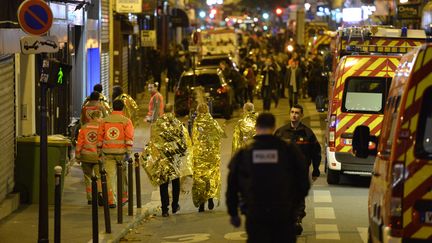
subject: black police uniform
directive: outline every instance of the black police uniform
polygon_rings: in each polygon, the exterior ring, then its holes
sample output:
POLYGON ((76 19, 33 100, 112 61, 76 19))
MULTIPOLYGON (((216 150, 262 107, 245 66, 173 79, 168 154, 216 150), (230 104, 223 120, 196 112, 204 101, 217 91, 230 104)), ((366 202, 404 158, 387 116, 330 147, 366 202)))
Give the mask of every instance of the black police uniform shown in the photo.
POLYGON ((296 236, 294 231, 295 219, 295 210, 298 206, 299 202, 304 199, 308 192, 310 185, 307 173, 306 164, 300 150, 296 145, 288 143, 273 135, 256 135, 250 144, 239 150, 233 157, 229 165, 228 185, 226 195, 228 211, 231 217, 238 216, 239 207, 244 215, 246 213, 246 228, 248 235, 248 242, 275 242, 279 243, 284 242, 296 242, 296 236))
MULTIPOLYGON (((288 142, 294 143, 298 145, 302 152, 305 157, 306 164, 308 173, 309 175, 309 168, 312 163, 313 169, 312 176, 317 177, 320 175, 319 167, 321 160, 321 147, 315 135, 311 129, 302 123, 300 123, 296 129, 291 126, 291 123, 283 126, 276 130, 275 135, 279 137, 288 142)), ((305 202, 303 199, 297 211, 297 218, 301 223, 301 219, 305 217, 305 202)))

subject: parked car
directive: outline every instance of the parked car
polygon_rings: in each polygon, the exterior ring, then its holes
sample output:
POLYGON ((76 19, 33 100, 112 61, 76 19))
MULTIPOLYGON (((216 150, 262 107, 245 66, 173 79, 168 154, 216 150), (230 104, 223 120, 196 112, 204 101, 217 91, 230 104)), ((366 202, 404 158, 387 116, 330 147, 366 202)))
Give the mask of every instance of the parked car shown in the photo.
POLYGON ((178 116, 188 115, 191 110, 196 108, 196 91, 198 87, 203 87, 204 95, 212 100, 212 115, 219 115, 227 119, 231 118, 233 111, 233 91, 226 82, 220 69, 214 68, 198 68, 194 71, 190 70, 183 73, 176 88, 175 98, 175 114, 178 116))
POLYGON ((239 69, 237 65, 231 56, 226 54, 222 54, 218 55, 211 55, 205 56, 199 61, 197 66, 200 67, 206 67, 210 68, 210 67, 214 68, 215 67, 219 67, 219 63, 222 61, 226 61, 228 65, 229 66, 233 68, 234 70, 239 71, 239 69))

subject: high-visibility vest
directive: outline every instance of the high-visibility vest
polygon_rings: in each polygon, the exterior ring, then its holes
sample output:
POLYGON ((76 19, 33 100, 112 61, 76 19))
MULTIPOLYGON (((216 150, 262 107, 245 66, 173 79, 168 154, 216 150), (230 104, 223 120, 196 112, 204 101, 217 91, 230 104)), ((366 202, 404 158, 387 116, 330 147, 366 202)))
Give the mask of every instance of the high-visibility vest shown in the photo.
POLYGON ((76 158, 83 162, 94 163, 98 163, 98 154, 97 147, 99 126, 99 121, 92 120, 81 127, 79 132, 78 139, 75 151, 76 158))
POLYGON ((100 148, 103 153, 108 154, 118 154, 131 153, 132 151, 134 135, 134 128, 130 119, 124 116, 122 111, 113 111, 111 115, 103 119, 100 125, 98 133, 98 148, 100 148))

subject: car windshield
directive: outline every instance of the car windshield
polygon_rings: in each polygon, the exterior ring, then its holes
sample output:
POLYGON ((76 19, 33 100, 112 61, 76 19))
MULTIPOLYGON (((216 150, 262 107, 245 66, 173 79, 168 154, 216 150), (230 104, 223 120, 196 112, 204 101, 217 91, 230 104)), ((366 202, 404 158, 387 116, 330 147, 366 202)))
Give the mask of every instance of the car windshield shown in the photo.
POLYGON ((386 97, 388 90, 389 85, 390 79, 385 78, 373 77, 355 77, 347 79, 344 94, 342 109, 343 112, 351 112, 355 113, 359 112, 364 113, 383 113, 383 109, 384 101, 386 97))
POLYGON ((189 75, 185 76, 182 77, 180 83, 180 88, 184 89, 185 88, 193 86, 203 86, 206 88, 218 88, 222 85, 221 84, 219 77, 217 74, 199 74, 198 76, 197 74, 195 81, 195 85, 192 85, 194 81, 193 79, 193 75, 189 75))

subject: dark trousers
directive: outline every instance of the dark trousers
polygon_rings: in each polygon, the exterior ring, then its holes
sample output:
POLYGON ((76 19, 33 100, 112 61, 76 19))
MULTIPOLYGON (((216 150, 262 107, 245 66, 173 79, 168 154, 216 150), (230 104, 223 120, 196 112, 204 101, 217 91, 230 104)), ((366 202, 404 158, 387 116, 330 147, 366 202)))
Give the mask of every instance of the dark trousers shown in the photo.
POLYGON ((306 216, 305 207, 306 207, 305 202, 305 198, 301 199, 299 203, 295 212, 295 213, 297 220, 297 221, 301 222, 304 217, 306 216))
POLYGON ((296 243, 296 237, 294 228, 294 224, 289 218, 281 219, 270 218, 266 220, 260 219, 255 219, 249 215, 246 220, 246 229, 248 236, 247 243, 296 243))
POLYGON ((263 106, 263 110, 268 111, 270 110, 271 105, 271 101, 272 95, 271 88, 268 86, 263 86, 262 91, 263 106))
MULTIPOLYGON (((168 212, 169 201, 168 186, 169 182, 168 182, 161 185, 160 186, 160 193, 162 208, 162 212, 168 212)), ((180 190, 180 179, 178 178, 171 181, 172 185, 172 202, 171 207, 176 206, 178 205, 180 190)))
POLYGON ((254 99, 253 94, 253 93, 255 86, 249 85, 248 86, 247 93, 247 97, 246 101, 249 100, 252 104, 253 102, 253 97, 254 99))
POLYGON ((290 107, 291 107, 296 104, 298 104, 298 92, 293 92, 293 87, 291 86, 289 86, 288 90, 289 94, 287 95, 289 95, 288 100, 289 98, 289 103, 290 107))

